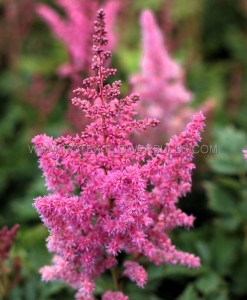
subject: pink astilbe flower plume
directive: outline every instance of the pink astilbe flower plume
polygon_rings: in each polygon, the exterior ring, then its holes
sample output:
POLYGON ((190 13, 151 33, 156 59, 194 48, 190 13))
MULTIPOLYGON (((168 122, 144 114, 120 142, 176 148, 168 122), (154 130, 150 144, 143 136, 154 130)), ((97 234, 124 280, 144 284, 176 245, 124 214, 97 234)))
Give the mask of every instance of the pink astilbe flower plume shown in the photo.
MULTIPOLYGON (((141 16, 142 42, 142 49, 141 71, 139 75, 132 76, 131 80, 134 91, 140 93, 142 100, 138 108, 141 116, 146 115, 158 118, 161 122, 159 130, 166 134, 173 132, 172 121, 177 111, 177 110, 192 100, 192 94, 186 89, 184 81, 184 73, 181 67, 169 54, 160 29, 159 28, 151 11, 145 9, 141 16)), ((187 116, 186 121, 183 125, 190 119, 187 116)))
POLYGON ((144 267, 140 265, 139 258, 145 257, 156 264, 170 263, 199 268, 200 262, 198 257, 176 249, 168 235, 169 231, 178 226, 192 227, 194 216, 189 216, 176 207, 179 198, 191 190, 191 172, 194 167, 192 161, 194 148, 200 140, 200 133, 204 126, 204 116, 200 113, 195 114, 185 130, 179 136, 174 136, 164 149, 156 155, 150 146, 139 152, 130 141, 130 136, 135 132, 142 132, 158 125, 157 120, 149 118, 138 120, 134 118, 139 96, 135 94, 120 99, 121 82, 106 83, 107 79, 115 74, 116 70, 107 67, 111 52, 104 49, 108 41, 105 26, 105 15, 103 10, 98 10, 94 29, 92 70, 96 74, 82 81, 83 86, 76 89, 72 102, 92 121, 81 134, 54 139, 45 135, 36 136, 33 140, 39 159, 39 163, 44 175, 49 195, 37 198, 34 205, 50 233, 47 243, 48 250, 54 254, 53 265, 41 268, 43 280, 62 280, 77 290, 76 299, 93 299, 94 280, 107 270, 112 270, 116 291, 108 291, 103 295, 103 299, 129 299, 122 293, 118 267, 118 253, 123 252, 134 257, 135 261, 129 260, 124 263, 123 275, 143 287, 148 279, 144 267))

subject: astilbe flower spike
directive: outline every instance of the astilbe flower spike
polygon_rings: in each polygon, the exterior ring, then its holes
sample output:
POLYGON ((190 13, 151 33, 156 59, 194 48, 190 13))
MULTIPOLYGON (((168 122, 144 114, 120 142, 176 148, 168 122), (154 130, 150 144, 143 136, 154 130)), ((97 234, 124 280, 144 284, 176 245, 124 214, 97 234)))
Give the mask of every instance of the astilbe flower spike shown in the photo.
MULTIPOLYGON (((141 16, 142 44, 142 50, 141 69, 140 74, 132 76, 131 80, 134 92, 140 93, 142 102, 141 100, 138 110, 141 116, 146 115, 158 118, 161 122, 160 127, 160 131, 171 134, 171 131, 176 131, 173 127, 173 120, 177 117, 178 111, 192 100, 192 93, 186 89, 184 81, 184 73, 180 65, 170 56, 163 38, 162 33, 155 20, 155 18, 151 11, 145 9, 141 16)), ((185 112, 183 109, 183 116, 182 127, 187 122, 191 115, 191 112, 185 116, 185 112)))
POLYGON ((140 265, 139 258, 145 257, 157 265, 165 263, 176 264, 192 267, 199 267, 200 262, 199 258, 176 249, 168 235, 169 231, 178 226, 191 227, 195 217, 187 215, 176 207, 179 198, 189 192, 191 187, 191 172, 194 167, 192 161, 194 148, 200 140, 200 133, 204 126, 202 113, 196 113, 182 134, 172 138, 165 149, 156 155, 150 146, 147 151, 135 151, 129 137, 134 131, 141 132, 158 124, 157 120, 148 118, 140 121, 134 118, 139 95, 133 94, 120 100, 121 81, 116 81, 111 84, 105 83, 107 78, 115 74, 117 70, 106 67, 111 52, 104 50, 108 40, 105 28, 105 15, 103 10, 98 10, 95 25, 92 68, 96 75, 83 80, 83 86, 75 90, 76 97, 72 99, 73 103, 80 108, 91 121, 84 132, 73 137, 69 135, 55 139, 44 134, 36 136, 33 140, 39 159, 40 168, 43 170, 49 195, 37 198, 34 205, 50 233, 47 243, 49 251, 54 254, 53 265, 43 267, 41 271, 43 280, 62 280, 77 290, 76 299, 93 299, 94 280, 107 270, 112 270, 116 291, 107 291, 103 296, 103 300, 128 299, 121 291, 119 274, 117 255, 123 251, 131 257, 124 264, 123 275, 136 282, 142 288, 147 281, 147 274, 144 267, 140 265))

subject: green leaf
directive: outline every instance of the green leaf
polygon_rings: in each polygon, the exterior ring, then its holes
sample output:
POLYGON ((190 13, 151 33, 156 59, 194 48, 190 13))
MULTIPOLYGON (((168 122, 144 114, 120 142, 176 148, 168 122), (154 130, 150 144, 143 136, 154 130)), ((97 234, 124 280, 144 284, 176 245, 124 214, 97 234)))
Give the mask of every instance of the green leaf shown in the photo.
POLYGON ((232 277, 233 281, 233 288, 234 292, 240 295, 243 294, 247 294, 246 273, 247 275, 247 264, 246 255, 244 254, 239 261, 239 262, 235 269, 234 270, 234 276, 232 277))
POLYGON ((239 204, 239 210, 241 219, 245 222, 247 222, 247 198, 239 204))
POLYGON ((229 232, 234 232, 240 226, 241 222, 241 218, 236 216, 233 216, 229 217, 224 217, 218 218, 215 222, 218 227, 225 230, 229 232))
POLYGON ((196 243, 196 247, 198 252, 199 258, 200 256, 203 261, 208 263, 210 260, 211 256, 209 246, 206 242, 202 241, 197 241, 196 243))
POLYGON ((208 295, 207 296, 205 299, 206 300, 229 300, 228 294, 226 290, 219 290, 217 291, 216 291, 208 295))
POLYGON ((194 0, 190 0, 190 5, 184 5, 184 1, 182 0, 175 0, 174 2, 172 14, 172 19, 178 21, 185 20, 183 19, 191 18, 193 15, 201 13, 200 12, 201 5, 200 1, 194 0))
POLYGON ((210 182, 205 182, 205 186, 209 201, 209 207, 213 210, 218 213, 225 214, 232 214, 237 211, 236 210, 236 203, 234 200, 233 196, 224 189, 223 189, 215 184, 210 182))
POLYGON ((177 278, 182 276, 183 277, 195 277, 203 273, 204 272, 203 268, 195 269, 191 269, 184 267, 180 266, 166 265, 157 266, 153 265, 151 265, 147 268, 148 274, 149 282, 155 281, 166 278, 177 278))
POLYGON ((217 178, 217 182, 223 187, 229 188, 234 190, 239 191, 242 187, 242 183, 240 181, 236 181, 236 179, 235 178, 225 177, 219 177, 221 178, 217 178))
POLYGON ((237 130, 232 127, 228 127, 226 128, 219 128, 216 132, 216 142, 219 150, 217 154, 210 158, 209 163, 213 170, 219 173, 224 174, 232 175, 245 173, 247 170, 247 165, 244 161, 242 150, 247 148, 247 138, 245 133, 239 130, 237 130))
POLYGON ((210 274, 207 274, 198 279, 195 284, 197 288, 200 292, 204 294, 208 294, 217 290, 221 283, 221 279, 217 274, 213 273, 208 273, 210 274))
POLYGON ((147 0, 144 0, 140 1, 134 1, 133 3, 138 10, 146 9, 148 8, 154 10, 158 10, 161 6, 163 4, 163 0, 151 0, 153 1, 147 0))
POLYGON ((218 273, 223 275, 231 273, 231 269, 233 265, 237 260, 238 258, 241 245, 241 240, 237 237, 235 237, 231 235, 224 235, 223 232, 217 231, 216 231, 211 234, 213 234, 213 238, 210 244, 210 249, 212 253, 212 258, 211 256, 212 264, 212 268, 218 273))
POLYGON ((114 286, 113 281, 111 277, 106 275, 104 275, 100 277, 96 280, 96 289, 95 293, 96 295, 100 295, 104 293, 107 290, 114 290, 114 286))
POLYGON ((23 251, 23 259, 25 260, 26 266, 27 268, 27 265, 30 269, 34 269, 37 270, 44 265, 50 263, 50 256, 51 256, 46 248, 45 244, 45 240, 48 234, 46 229, 40 223, 40 225, 33 227, 35 228, 30 228, 26 229, 22 227, 21 226, 19 237, 20 243, 19 247, 24 250, 23 251))
POLYGON ((117 57, 118 62, 121 66, 121 70, 123 70, 126 74, 130 74, 137 73, 139 69, 140 51, 135 49, 130 49, 122 47, 116 54, 116 59, 117 57))
POLYGON ((193 286, 194 285, 188 285, 186 289, 184 291, 179 297, 177 300, 197 300, 201 299, 197 294, 193 286))
POLYGON ((129 284, 127 288, 125 290, 125 294, 129 296, 129 299, 142 300, 152 300, 154 296, 152 292, 145 289, 144 290, 140 288, 139 288, 132 283, 133 284, 129 284))

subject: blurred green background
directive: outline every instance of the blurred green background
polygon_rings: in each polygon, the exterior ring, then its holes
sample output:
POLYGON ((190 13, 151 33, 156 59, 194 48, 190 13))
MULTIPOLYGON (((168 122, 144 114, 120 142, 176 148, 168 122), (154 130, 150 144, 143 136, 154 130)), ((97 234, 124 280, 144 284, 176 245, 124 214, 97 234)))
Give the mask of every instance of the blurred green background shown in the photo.
MULTIPOLYGON (((189 231, 178 229, 171 233, 174 242, 180 249, 197 254, 202 260, 202 267, 197 270, 171 266, 146 266, 149 273, 149 282, 145 289, 139 289, 133 284, 125 282, 125 290, 132 300, 175 300, 247 300, 247 162, 243 160, 242 150, 247 148, 247 0, 126 0, 125 7, 121 12, 117 23, 118 37, 118 44, 111 64, 119 70, 118 77, 123 80, 123 93, 128 93, 128 79, 130 75, 138 72, 141 54, 140 41, 139 15, 142 9, 149 8, 153 10, 161 27, 166 34, 167 42, 174 57, 183 65, 187 75, 187 86, 195 95, 193 106, 197 107, 210 97, 215 103, 215 108, 208 118, 204 142, 217 146, 218 152, 212 155, 202 155, 196 158, 197 169, 194 173, 192 192, 180 201, 180 206, 187 212, 196 215, 195 227, 189 231)), ((20 231, 10 255, 20 257, 22 267, 19 282, 10 292, 6 300, 65 300, 73 299, 73 291, 61 283, 42 283, 37 269, 45 264, 49 264, 51 256, 47 252, 45 245, 47 233, 32 205, 34 197, 47 194, 34 151, 30 151, 32 137, 39 133, 46 133, 55 137, 73 129, 65 117, 68 107, 71 83, 68 79, 60 78, 57 73, 58 67, 68 59, 63 45, 53 36, 48 27, 35 13, 35 6, 38 2, 54 5, 54 1, 16 0, 0 0, 0 96, 1 100, 0 121, 0 227, 20 223, 20 231), (9 4, 13 13, 10 18, 5 16, 9 4)), ((111 278, 106 275, 98 281, 97 295, 112 286, 111 278)))

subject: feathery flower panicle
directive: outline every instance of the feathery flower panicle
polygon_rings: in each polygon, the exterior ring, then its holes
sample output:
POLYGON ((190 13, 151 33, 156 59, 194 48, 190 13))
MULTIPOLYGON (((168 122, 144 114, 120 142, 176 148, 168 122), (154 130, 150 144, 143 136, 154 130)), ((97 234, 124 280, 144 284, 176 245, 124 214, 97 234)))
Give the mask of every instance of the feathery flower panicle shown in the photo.
MULTIPOLYGON (((69 55, 70 61, 68 64, 61 66, 60 71, 60 75, 67 76, 76 76, 78 72, 89 71, 90 67, 91 56, 89 55, 91 46, 91 39, 93 28, 91 25, 96 12, 99 6, 99 0, 56 0, 57 5, 64 10, 66 17, 65 19, 53 9, 48 6, 49 5, 41 4, 37 5, 37 12, 48 24, 56 37, 63 42, 69 55)), ((107 46, 109 50, 113 50, 116 45, 116 37, 113 30, 116 17, 120 7, 120 1, 116 0, 108 0, 104 6, 107 18, 107 29, 110 35, 108 46, 107 46)))
POLYGON ((124 264, 124 275, 136 282, 138 286, 143 287, 147 281, 147 274, 143 266, 139 265, 138 258, 145 257, 156 264, 170 263, 199 268, 200 260, 192 254, 185 253, 176 249, 168 235, 169 231, 178 226, 191 227, 195 217, 187 215, 176 207, 179 198, 187 193, 191 187, 191 172, 194 167, 192 161, 194 148, 200 140, 200 133, 204 126, 204 116, 200 113, 195 114, 183 133, 172 138, 165 149, 155 156, 152 150, 144 151, 120 151, 133 147, 129 137, 135 132, 142 132, 158 124, 157 120, 149 118, 140 120, 134 118, 139 97, 136 93, 120 99, 121 82, 106 83, 107 79, 115 74, 117 70, 106 67, 112 52, 105 50, 108 41, 105 26, 105 15, 103 10, 98 10, 93 39, 93 52, 92 69, 96 75, 83 80, 83 86, 75 90, 75 96, 71 101, 92 121, 81 134, 54 139, 45 135, 36 136, 33 140, 39 160, 40 167, 44 174, 49 195, 37 198, 34 205, 50 233, 47 243, 48 250, 54 254, 53 265, 42 267, 41 272, 44 280, 53 280, 58 279, 68 283, 77 290, 76 299, 93 299, 94 280, 107 270, 113 270, 116 291, 108 291, 103 295, 103 299, 129 299, 120 290, 118 272, 114 272, 118 265, 117 255, 121 252, 135 256, 135 261, 128 260, 124 264))
MULTIPOLYGON (((141 16, 142 42, 142 47, 143 51, 141 65, 141 73, 132 77, 131 80, 134 91, 140 93, 142 100, 138 108, 138 110, 141 116, 146 115, 157 118, 161 121, 160 128, 162 132, 170 135, 173 130, 172 122, 177 112, 177 110, 192 100, 192 94, 185 87, 183 70, 179 64, 171 58, 165 45, 161 30, 159 28, 151 11, 145 9, 141 16)), ((183 126, 190 119, 191 113, 185 118, 186 122, 183 122, 183 126)))

